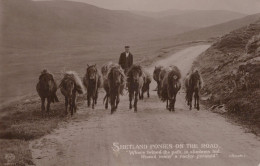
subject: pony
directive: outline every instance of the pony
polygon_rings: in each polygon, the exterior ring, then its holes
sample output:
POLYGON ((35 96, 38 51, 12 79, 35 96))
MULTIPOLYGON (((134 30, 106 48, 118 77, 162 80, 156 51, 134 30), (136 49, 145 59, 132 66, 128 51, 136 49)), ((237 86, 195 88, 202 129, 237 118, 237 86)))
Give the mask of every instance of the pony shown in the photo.
POLYGON ((160 96, 160 81, 159 77, 160 73, 163 69, 163 67, 161 66, 155 66, 155 68, 153 74, 153 78, 156 82, 157 84, 157 89, 156 87, 157 91, 158 96, 160 96))
POLYGON ((101 71, 103 82, 103 87, 104 89, 106 94, 105 95, 103 101, 104 104, 105 102, 105 109, 108 109, 108 103, 109 89, 108 74, 108 73, 113 66, 116 67, 114 66, 118 66, 117 65, 111 62, 109 62, 105 64, 101 67, 101 71))
POLYGON ((45 69, 44 69, 39 77, 39 81, 36 86, 36 88, 37 92, 41 99, 41 108, 42 114, 45 110, 45 99, 47 99, 47 113, 49 113, 51 101, 52 103, 56 102, 60 102, 59 101, 56 95, 57 87, 57 85, 52 74, 51 74, 45 69))
POLYGON ((202 80, 199 72, 197 71, 199 70, 193 70, 195 71, 190 74, 188 74, 185 80, 186 94, 186 98, 188 106, 190 106, 190 111, 192 108, 192 99, 194 95, 194 106, 198 111, 200 108, 199 104, 199 100, 200 96, 199 96, 201 88, 202 88, 202 80))
POLYGON ((68 106, 71 113, 71 115, 72 117, 74 112, 75 113, 77 109, 76 101, 77 99, 77 93, 80 94, 85 94, 85 90, 80 78, 79 77, 77 73, 73 71, 69 71, 65 73, 63 78, 59 86, 61 93, 64 95, 65 99, 65 114, 68 114, 68 106))
POLYGON ((139 96, 139 99, 143 99, 143 96, 145 92, 147 92, 147 96, 149 99, 150 95, 149 91, 150 89, 150 84, 152 80, 151 75, 146 71, 144 71, 143 74, 144 83, 139 96))
POLYGON ((90 65, 92 66, 87 65, 86 73, 84 77, 83 78, 83 83, 87 90, 87 99, 88 107, 90 106, 91 102, 91 97, 92 99, 92 109, 94 109, 96 104, 97 104, 98 94, 98 88, 100 88, 102 83, 101 76, 98 71, 96 67, 96 63, 95 65, 90 65))
MULTIPOLYGON (((168 72, 172 69, 169 67, 165 68, 162 68, 159 74, 159 78, 157 79, 159 79, 158 94, 159 98, 161 99, 162 94, 163 80, 166 75, 167 73, 168 75, 168 72)), ((166 99, 166 109, 168 109, 168 99, 166 99)))
POLYGON ((181 74, 179 69, 175 66, 170 66, 172 67, 169 67, 164 76, 163 81, 162 79, 161 90, 161 100, 163 101, 167 101, 166 108, 170 111, 174 111, 175 109, 176 96, 181 87, 180 78, 181 78, 181 74), (169 104, 168 106, 168 102, 169 100, 169 104))
POLYGON ((106 94, 103 101, 107 102, 106 103, 106 110, 108 107, 108 100, 110 101, 111 109, 111 114, 113 114, 116 110, 120 101, 120 95, 123 95, 123 91, 125 87, 126 81, 126 77, 122 68, 117 64, 112 64, 108 70, 105 83, 104 84, 104 88, 106 92, 106 94))
POLYGON ((129 98, 129 109, 132 109, 132 100, 134 96, 134 112, 137 112, 137 108, 138 96, 144 84, 143 74, 143 70, 141 66, 139 65, 132 65, 127 74, 128 78, 127 79, 128 86, 129 98))

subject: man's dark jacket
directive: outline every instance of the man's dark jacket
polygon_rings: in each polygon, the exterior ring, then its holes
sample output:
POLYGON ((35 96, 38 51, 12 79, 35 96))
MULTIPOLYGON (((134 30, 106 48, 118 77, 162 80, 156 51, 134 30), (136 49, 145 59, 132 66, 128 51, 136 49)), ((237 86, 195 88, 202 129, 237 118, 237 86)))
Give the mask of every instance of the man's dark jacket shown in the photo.
POLYGON ((128 58, 127 56, 126 58, 126 53, 124 52, 122 53, 121 54, 119 60, 119 64, 122 68, 122 69, 126 70, 124 69, 129 69, 133 64, 133 55, 129 52, 128 58))

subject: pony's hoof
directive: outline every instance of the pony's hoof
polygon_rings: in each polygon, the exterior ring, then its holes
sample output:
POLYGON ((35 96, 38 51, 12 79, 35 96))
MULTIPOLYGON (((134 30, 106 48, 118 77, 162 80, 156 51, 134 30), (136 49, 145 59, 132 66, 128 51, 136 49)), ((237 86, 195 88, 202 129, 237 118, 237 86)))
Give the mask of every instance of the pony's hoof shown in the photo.
POLYGON ((116 111, 114 109, 111 109, 111 114, 112 114, 116 111))

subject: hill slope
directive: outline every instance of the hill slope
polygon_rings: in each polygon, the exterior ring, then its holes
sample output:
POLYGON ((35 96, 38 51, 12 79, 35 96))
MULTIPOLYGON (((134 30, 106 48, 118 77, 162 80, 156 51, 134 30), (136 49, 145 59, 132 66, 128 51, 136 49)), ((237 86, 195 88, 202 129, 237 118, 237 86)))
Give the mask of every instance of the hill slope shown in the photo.
POLYGON ((158 12, 148 12, 134 11, 133 13, 140 15, 158 19, 162 20, 166 22, 173 22, 176 24, 184 26, 201 28, 203 27, 215 25, 243 17, 247 15, 241 13, 229 11, 221 10, 184 10, 172 9, 174 10, 169 10, 158 12))
POLYGON ((190 31, 191 32, 186 32, 182 34, 177 35, 176 38, 178 38, 180 40, 205 40, 211 38, 219 37, 226 34, 235 29, 237 29, 252 23, 260 19, 260 13, 252 15, 251 15, 238 19, 230 21, 220 24, 212 26, 199 29, 190 31))
POLYGON ((257 127, 257 130, 260 131, 260 35, 260 20, 243 28, 235 30, 224 36, 203 54, 200 56, 194 64, 194 66, 199 68, 202 74, 205 84, 203 91, 204 95, 209 96, 208 103, 218 105, 224 104, 227 107, 228 113, 231 117, 237 117, 242 121, 257 127))
POLYGON ((105 40, 110 42, 116 39, 146 38, 155 37, 159 35, 162 36, 172 35, 193 29, 190 27, 186 27, 171 23, 167 23, 147 17, 142 17, 126 11, 114 11, 100 8, 80 2, 60 1, 44 1, 34 2, 27 0, 11 0, 9 1, 3 1, 3 6, 4 14, 2 30, 4 35, 3 38, 5 46, 12 46, 25 48, 29 47, 31 48, 48 46, 64 46, 77 43, 86 43, 105 40))

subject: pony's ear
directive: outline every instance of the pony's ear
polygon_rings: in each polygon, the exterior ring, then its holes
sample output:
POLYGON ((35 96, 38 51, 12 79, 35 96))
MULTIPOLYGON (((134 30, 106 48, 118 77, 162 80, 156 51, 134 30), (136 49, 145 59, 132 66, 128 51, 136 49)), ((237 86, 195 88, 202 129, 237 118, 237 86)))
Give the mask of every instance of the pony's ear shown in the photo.
POLYGON ((87 64, 87 67, 89 67, 89 64, 87 64))

